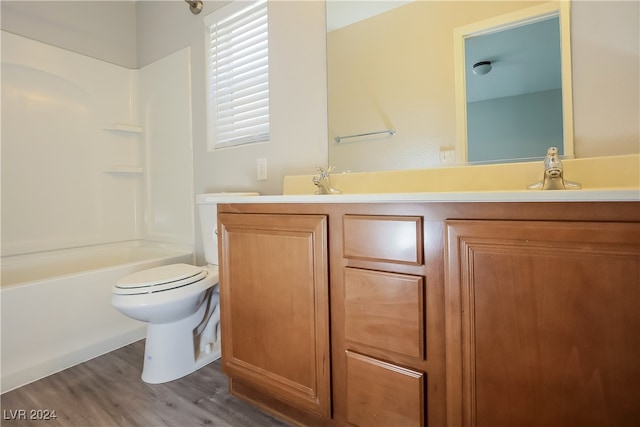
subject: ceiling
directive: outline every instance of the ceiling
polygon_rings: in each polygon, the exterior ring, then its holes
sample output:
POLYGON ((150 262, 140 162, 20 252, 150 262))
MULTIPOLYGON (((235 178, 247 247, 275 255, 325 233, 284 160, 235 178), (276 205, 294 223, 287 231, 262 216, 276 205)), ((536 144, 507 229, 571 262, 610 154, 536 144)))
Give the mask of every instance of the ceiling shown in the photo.
POLYGON ((329 32, 368 18, 385 12, 411 2, 412 0, 389 0, 385 1, 359 0, 327 0, 326 4, 327 14, 327 31, 329 32))
POLYGON ((559 20, 557 16, 541 21, 527 24, 494 33, 468 38, 465 43, 466 83, 467 101, 471 102, 502 97, 513 96, 561 88, 561 64, 559 20), (487 75, 477 75, 472 72, 473 64, 480 61, 491 61, 492 69, 487 75))

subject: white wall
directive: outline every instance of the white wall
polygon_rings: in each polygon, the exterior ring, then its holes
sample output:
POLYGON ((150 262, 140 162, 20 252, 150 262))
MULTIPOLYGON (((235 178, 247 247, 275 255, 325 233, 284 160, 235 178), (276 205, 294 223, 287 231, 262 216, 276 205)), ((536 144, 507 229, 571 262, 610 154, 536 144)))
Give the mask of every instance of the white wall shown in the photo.
POLYGON ((116 123, 133 123, 134 115, 131 99, 135 71, 2 31, 2 255, 15 254, 139 238, 142 221, 142 183, 140 174, 111 172, 119 165, 144 167, 138 134, 111 130, 116 123))
POLYGON ((193 247, 194 239, 193 142, 191 132, 191 48, 184 48, 139 69, 136 84, 138 120, 143 129, 143 146, 145 150, 145 217, 143 221, 143 237, 150 240, 182 244, 193 247))
POLYGON ((270 58, 271 142, 208 152, 206 143, 205 64, 203 17, 227 3, 216 1, 204 1, 204 11, 197 16, 190 13, 184 1, 136 2, 139 64, 143 65, 184 46, 192 47, 193 120, 195 193, 218 191, 258 191, 264 194, 279 194, 282 190, 282 180, 285 175, 313 173, 316 165, 326 165, 327 159, 325 28, 325 6, 323 1, 274 1, 269 4, 270 58), (256 181, 256 159, 263 157, 268 159, 268 181, 256 181))
POLYGON ((149 239, 194 247, 191 117, 190 53, 188 47, 137 70, 132 70, 83 55, 2 31, 2 255, 8 255, 137 239, 149 239))
POLYGON ((134 1, 32 1, 28 0, 14 1, 1 0, 0 5, 1 26, 3 30, 17 34, 55 46, 70 50, 91 57, 129 68, 137 68, 135 6, 134 1))
MULTIPOLYGON (((206 142, 204 29, 203 16, 229 2, 223 1, 206 1, 201 15, 193 15, 183 0, 166 1, 110 2, 2 2, 2 28, 60 47, 129 67, 145 66, 187 47, 191 49, 189 69, 190 83, 181 76, 167 79, 173 84, 190 84, 192 97, 190 104, 191 125, 190 134, 179 137, 191 137, 193 142, 192 170, 182 165, 170 170, 185 174, 181 177, 192 181, 194 192, 253 190, 266 194, 281 194, 283 176, 314 173, 315 165, 327 165, 325 30, 325 6, 323 1, 275 1, 270 4, 270 41, 272 140, 267 143, 208 152, 206 142), (256 181, 256 158, 268 159, 268 181, 256 181)), ((166 217, 151 217, 156 232, 161 232, 166 217)), ((177 120, 166 120, 166 126, 175 125, 177 120)), ((186 203, 177 198, 175 203, 186 203)))
POLYGON ((574 136, 575 154, 577 158, 640 153, 640 1, 595 1, 573 0, 572 5, 572 36, 571 40, 572 50, 574 126, 574 136))
MULTIPOLYGON (((269 142, 207 152, 205 88, 205 41, 203 17, 227 3, 218 1, 204 1, 204 11, 199 15, 192 15, 184 1, 136 2, 139 65, 143 65, 183 47, 191 46, 192 116, 194 183, 195 193, 226 191, 257 191, 263 194, 281 194, 284 175, 314 174, 316 165, 327 165, 326 58, 325 1, 272 1, 269 6, 270 56, 271 138, 269 142), (257 158, 268 158, 268 181, 256 181, 256 162, 257 158)), ((198 263, 203 263, 202 243, 198 232, 199 222, 196 215, 196 251, 199 255, 198 263)))

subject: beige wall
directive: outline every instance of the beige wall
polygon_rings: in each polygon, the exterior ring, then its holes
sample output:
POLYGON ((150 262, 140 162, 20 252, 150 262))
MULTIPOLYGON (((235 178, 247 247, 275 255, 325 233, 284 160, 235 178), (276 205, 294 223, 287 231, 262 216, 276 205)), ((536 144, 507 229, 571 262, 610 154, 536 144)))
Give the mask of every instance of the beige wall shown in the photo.
MULTIPOLYGON (((449 2, 418 1, 330 33, 327 40, 330 161, 339 170, 364 171, 430 167, 439 164, 439 151, 453 149, 456 142, 453 29, 493 16, 541 2, 449 2), (335 144, 334 137, 392 128, 398 130, 394 138, 384 137, 363 142, 335 144)), ((640 153, 640 117, 638 77, 640 63, 638 25, 640 15, 638 2, 574 1, 572 5, 572 47, 574 102, 574 128, 575 150, 577 157, 640 153)))
POLYGON ((447 2, 417 1, 329 33, 327 39, 329 91, 329 115, 330 160, 338 171, 350 170, 357 171, 421 168, 439 165, 439 153, 441 149, 453 149, 456 140, 453 35, 454 28, 494 16, 530 6, 541 2, 447 2), (334 142, 334 137, 393 128, 397 130, 397 135, 357 142, 347 140, 339 145, 334 142))

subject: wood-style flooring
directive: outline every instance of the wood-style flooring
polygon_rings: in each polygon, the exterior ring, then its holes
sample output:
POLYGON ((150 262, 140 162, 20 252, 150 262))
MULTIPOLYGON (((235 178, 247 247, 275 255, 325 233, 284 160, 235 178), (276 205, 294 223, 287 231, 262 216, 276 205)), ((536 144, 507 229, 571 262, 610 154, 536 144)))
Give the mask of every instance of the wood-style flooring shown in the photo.
POLYGON ((147 427, 194 427, 198 426, 283 427, 289 426, 228 394, 227 378, 221 371, 220 359, 185 377, 165 384, 146 384, 140 378, 144 352, 144 340, 132 344, 4 394, 0 397, 2 413, 1 423, 2 427, 26 427, 30 426, 49 427, 59 426, 90 427, 134 426, 147 427), (56 419, 46 420, 32 419, 46 417, 47 411, 55 411, 56 419))

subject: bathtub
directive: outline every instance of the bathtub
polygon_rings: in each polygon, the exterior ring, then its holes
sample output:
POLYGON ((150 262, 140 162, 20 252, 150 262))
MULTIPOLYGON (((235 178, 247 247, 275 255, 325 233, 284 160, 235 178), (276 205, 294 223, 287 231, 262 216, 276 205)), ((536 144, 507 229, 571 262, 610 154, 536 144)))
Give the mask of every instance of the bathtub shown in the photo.
POLYGON ((145 241, 126 242, 6 257, 2 257, 0 290, 1 368, 0 394, 136 341, 145 337, 145 324, 129 318, 116 311, 111 305, 111 289, 117 279, 137 271, 161 265, 180 262, 193 263, 194 259, 192 248, 145 241))

